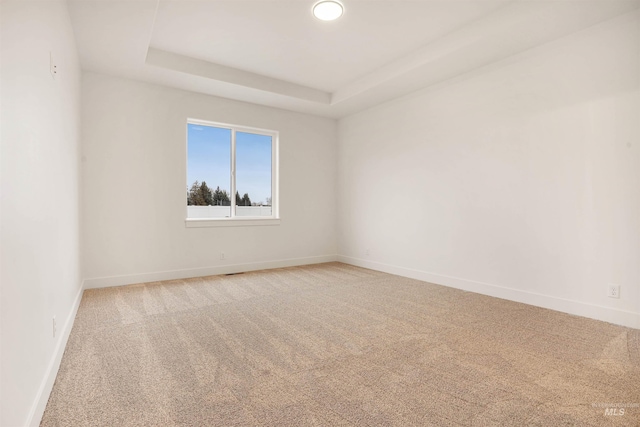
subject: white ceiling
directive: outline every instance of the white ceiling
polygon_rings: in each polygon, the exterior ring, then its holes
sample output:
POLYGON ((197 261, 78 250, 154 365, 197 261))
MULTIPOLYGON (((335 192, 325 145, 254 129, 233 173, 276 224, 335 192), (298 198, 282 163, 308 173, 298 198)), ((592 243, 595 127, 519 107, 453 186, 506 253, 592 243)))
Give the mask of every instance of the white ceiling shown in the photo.
POLYGON ((324 22, 315 18, 310 11, 314 1, 268 1, 252 2, 235 0, 230 2, 215 1, 203 2, 160 2, 151 41, 152 47, 292 82, 328 92, 333 92, 371 71, 399 58, 489 12, 509 0, 474 1, 348 2, 346 13, 339 21, 324 22))
POLYGON ((335 22, 315 20, 310 11, 315 0, 230 0, 187 1, 183 0, 70 0, 69 6, 83 69, 137 79, 198 92, 331 117, 342 117, 421 88, 439 83, 639 7, 640 0, 343 0, 346 14, 335 22))

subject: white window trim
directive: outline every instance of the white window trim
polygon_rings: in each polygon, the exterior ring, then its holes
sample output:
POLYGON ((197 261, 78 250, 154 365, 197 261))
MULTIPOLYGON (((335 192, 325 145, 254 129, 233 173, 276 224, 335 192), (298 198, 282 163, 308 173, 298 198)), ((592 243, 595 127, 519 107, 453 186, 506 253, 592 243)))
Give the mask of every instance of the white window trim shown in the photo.
MULTIPOLYGON (((230 193, 231 204, 230 208, 231 216, 227 218, 188 218, 188 209, 185 202, 185 227, 190 228, 232 226, 271 226, 280 224, 279 203, 279 132, 271 130, 202 120, 188 118, 187 122, 185 142, 186 152, 186 157, 188 160, 188 124, 207 126, 228 129, 231 131, 231 195, 230 193), (235 168, 236 144, 236 132, 244 132, 270 136, 272 139, 272 157, 271 162, 272 168, 271 201, 272 215, 268 217, 259 216, 250 216, 236 217, 235 213, 236 201, 235 197, 236 189, 236 172, 235 168)), ((185 180, 188 187, 188 166, 187 164, 185 180)))
POLYGON ((240 218, 236 217, 234 218, 189 218, 185 219, 186 228, 222 227, 251 226, 269 226, 280 225, 281 220, 279 218, 265 217, 246 217, 240 218))

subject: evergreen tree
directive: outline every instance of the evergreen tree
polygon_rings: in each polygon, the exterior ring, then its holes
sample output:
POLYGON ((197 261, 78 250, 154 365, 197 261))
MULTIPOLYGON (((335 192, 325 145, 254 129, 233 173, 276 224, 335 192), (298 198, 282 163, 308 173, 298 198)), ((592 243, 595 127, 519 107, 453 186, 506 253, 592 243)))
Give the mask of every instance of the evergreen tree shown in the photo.
POLYGON ((196 180, 192 185, 189 191, 187 201, 188 205, 201 206, 206 205, 205 200, 202 196, 201 189, 201 184, 196 180))
POLYGON ((229 193, 226 190, 222 190, 221 193, 221 204, 224 206, 229 206, 231 205, 231 201, 229 193))
POLYGON ((242 204, 242 199, 237 191, 235 196, 236 202, 236 206, 241 206, 242 204))
POLYGON ((186 191, 187 199, 187 205, 189 206, 193 205, 192 196, 192 192, 190 188, 188 186, 187 189, 187 193, 186 191))
POLYGON ((200 186, 199 189, 199 194, 203 203, 202 205, 206 206, 213 205, 213 195, 210 188, 207 185, 205 181, 203 181, 200 186))
POLYGON ((242 205, 245 206, 251 206, 251 201, 249 197, 248 193, 245 193, 242 198, 242 205))
MULTIPOLYGON (((205 181, 201 182, 196 180, 189 189, 187 193, 187 204, 190 206, 229 206, 231 205, 229 193, 225 190, 221 190, 219 186, 214 190, 207 185, 205 181)), ((240 198, 239 194, 236 194, 236 199, 237 205, 242 205, 242 198, 240 198)))
POLYGON ((224 206, 230 206, 230 200, 228 192, 225 190, 220 190, 220 189, 219 185, 213 193, 212 198, 212 203, 213 205, 224 206))
POLYGON ((219 186, 214 190, 213 195, 213 204, 217 206, 218 205, 220 204, 220 195, 221 191, 219 186))

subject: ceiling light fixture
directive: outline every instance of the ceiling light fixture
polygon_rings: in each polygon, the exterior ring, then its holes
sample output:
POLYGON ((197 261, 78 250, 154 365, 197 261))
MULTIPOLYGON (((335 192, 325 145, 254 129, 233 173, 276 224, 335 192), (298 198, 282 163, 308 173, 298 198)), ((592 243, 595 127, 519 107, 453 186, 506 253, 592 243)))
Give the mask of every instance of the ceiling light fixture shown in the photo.
POLYGON ((343 5, 339 2, 334 0, 322 0, 314 4, 313 9, 313 13, 315 17, 321 20, 326 21, 331 21, 336 19, 343 15, 344 9, 343 5))

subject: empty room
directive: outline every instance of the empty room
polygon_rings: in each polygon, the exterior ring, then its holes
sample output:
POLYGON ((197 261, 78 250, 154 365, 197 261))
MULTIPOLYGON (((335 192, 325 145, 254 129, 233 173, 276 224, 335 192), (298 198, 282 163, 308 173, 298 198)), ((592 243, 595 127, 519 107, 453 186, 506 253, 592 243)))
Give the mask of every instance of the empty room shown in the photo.
POLYGON ((640 0, 0 0, 0 426, 640 426, 640 0))

